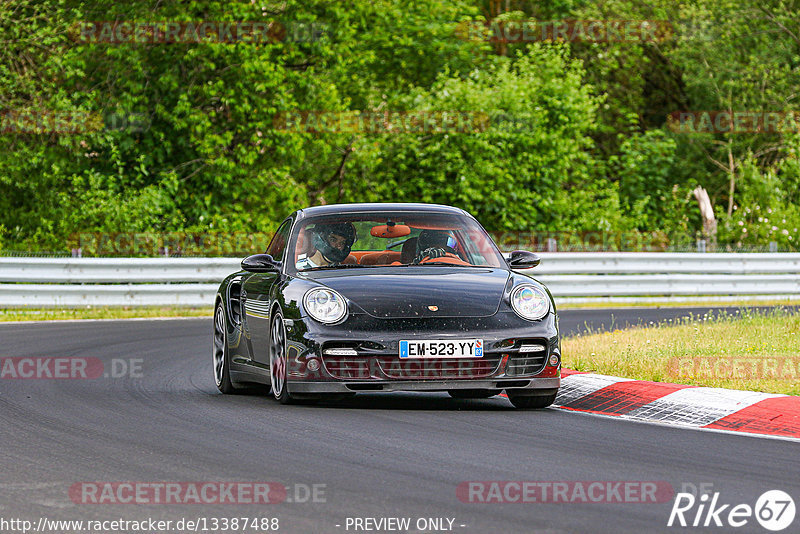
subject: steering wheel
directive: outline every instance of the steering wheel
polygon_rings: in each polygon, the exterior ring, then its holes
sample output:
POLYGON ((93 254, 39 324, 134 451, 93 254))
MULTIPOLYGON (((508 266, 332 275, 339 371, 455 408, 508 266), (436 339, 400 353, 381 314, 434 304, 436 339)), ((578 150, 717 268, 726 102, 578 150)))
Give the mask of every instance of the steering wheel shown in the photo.
POLYGON ((418 264, 427 263, 431 261, 442 261, 445 263, 451 263, 457 265, 471 265, 463 260, 449 247, 431 247, 421 252, 415 259, 413 263, 418 264))

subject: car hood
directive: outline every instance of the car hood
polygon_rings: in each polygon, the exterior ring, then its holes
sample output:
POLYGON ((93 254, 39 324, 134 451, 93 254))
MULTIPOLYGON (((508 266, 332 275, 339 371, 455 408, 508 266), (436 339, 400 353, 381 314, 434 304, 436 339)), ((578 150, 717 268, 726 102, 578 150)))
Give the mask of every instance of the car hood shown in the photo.
POLYGON ((465 317, 487 317, 495 314, 501 302, 510 273, 504 269, 484 268, 453 268, 441 266, 383 268, 378 272, 373 272, 369 269, 354 271, 331 271, 316 273, 314 280, 340 293, 370 315, 377 318, 465 317))

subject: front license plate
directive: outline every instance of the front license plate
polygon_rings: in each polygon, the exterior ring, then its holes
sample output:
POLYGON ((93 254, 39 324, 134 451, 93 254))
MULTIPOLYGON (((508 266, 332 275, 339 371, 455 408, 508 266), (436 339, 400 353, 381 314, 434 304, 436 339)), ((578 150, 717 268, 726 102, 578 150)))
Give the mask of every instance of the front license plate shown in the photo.
POLYGON ((469 340, 401 340, 399 344, 399 358, 406 359, 445 358, 479 358, 483 357, 483 340, 479 339, 473 339, 469 340))

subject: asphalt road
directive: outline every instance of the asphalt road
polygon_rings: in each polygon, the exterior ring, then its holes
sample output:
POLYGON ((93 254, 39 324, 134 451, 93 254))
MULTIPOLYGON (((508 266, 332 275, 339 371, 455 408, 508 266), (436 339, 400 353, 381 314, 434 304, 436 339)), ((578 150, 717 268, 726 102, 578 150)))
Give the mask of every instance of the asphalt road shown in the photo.
MULTIPOLYGON (((363 394, 350 401, 326 405, 281 406, 259 392, 234 396, 220 396, 213 383, 210 351, 211 319, 102 322, 0 325, 1 357, 85 357, 101 359, 106 373, 122 370, 122 361, 135 364, 135 375, 79 380, 0 380, 0 532, 12 532, 9 519, 126 520, 241 517, 279 518, 279 532, 390 532, 347 528, 347 518, 409 517, 415 533, 417 518, 450 518, 453 532, 560 533, 641 533, 699 529, 666 527, 674 499, 659 503, 469 503, 460 501, 455 489, 466 481, 666 481, 674 490, 709 483, 723 504, 754 504, 759 495, 774 488, 788 492, 799 504, 798 443, 629 422, 553 409, 530 412, 514 410, 505 398, 461 402, 440 394, 363 394), (290 502, 263 505, 133 504, 85 504, 70 499, 69 488, 79 482, 273 481, 286 485, 290 502), (306 489, 317 484, 317 502, 306 502, 306 489)), ((616 325, 671 317, 681 310, 564 311, 561 321, 563 331, 574 332, 586 323, 609 326, 612 312, 616 325)), ((752 519, 736 532, 767 532, 752 519)), ((788 531, 797 532, 798 517, 788 531)))

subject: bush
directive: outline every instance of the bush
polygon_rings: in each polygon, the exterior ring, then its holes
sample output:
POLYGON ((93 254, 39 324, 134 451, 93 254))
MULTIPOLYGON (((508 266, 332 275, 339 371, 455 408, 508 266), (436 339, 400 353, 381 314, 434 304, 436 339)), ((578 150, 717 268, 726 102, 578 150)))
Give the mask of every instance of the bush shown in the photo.
POLYGON ((587 151, 592 144, 588 135, 594 126, 594 116, 598 103, 590 87, 581 83, 583 72, 580 64, 569 59, 565 47, 534 45, 514 59, 500 58, 487 67, 464 76, 442 75, 429 92, 419 88, 412 97, 398 103, 409 109, 436 111, 460 111, 486 114, 488 127, 475 133, 409 133, 378 138, 378 147, 363 151, 347 188, 347 198, 376 201, 415 201, 453 204, 468 210, 492 230, 541 230, 557 226, 561 229, 575 228, 573 221, 564 218, 563 207, 572 205, 571 195, 583 196, 582 188, 589 180, 592 161, 587 151))

